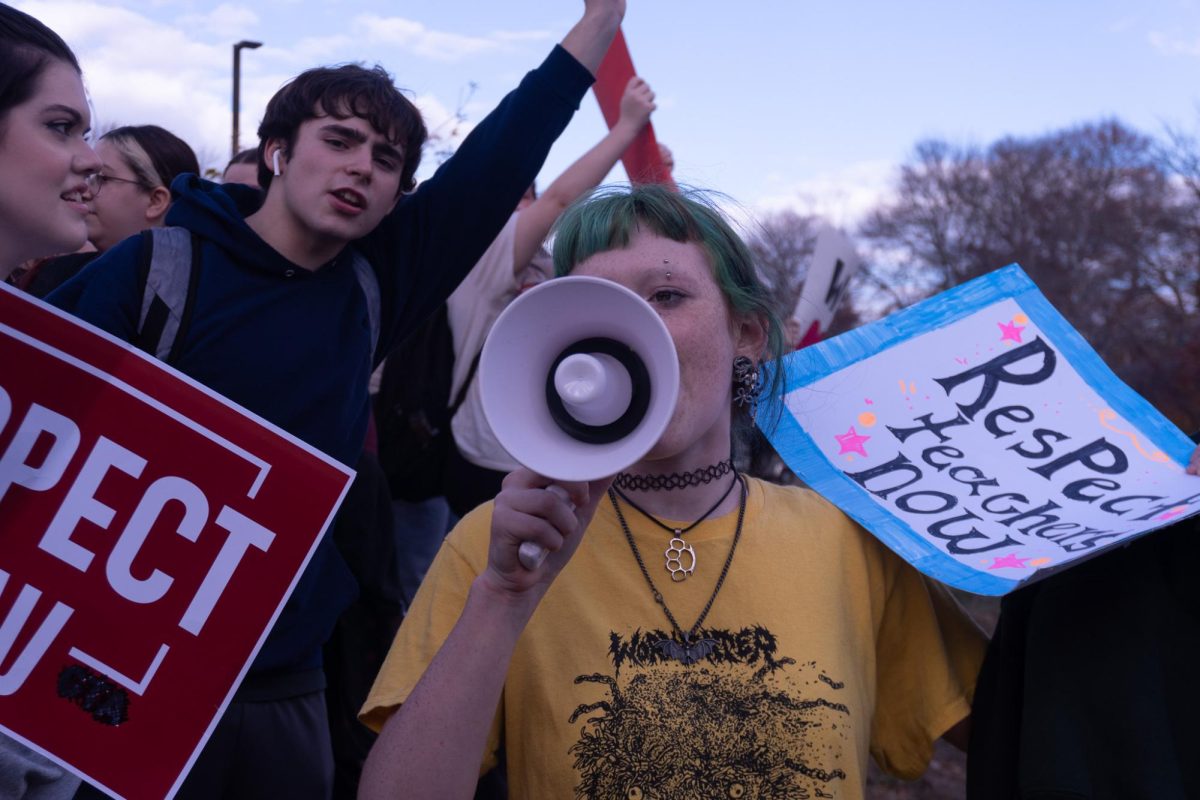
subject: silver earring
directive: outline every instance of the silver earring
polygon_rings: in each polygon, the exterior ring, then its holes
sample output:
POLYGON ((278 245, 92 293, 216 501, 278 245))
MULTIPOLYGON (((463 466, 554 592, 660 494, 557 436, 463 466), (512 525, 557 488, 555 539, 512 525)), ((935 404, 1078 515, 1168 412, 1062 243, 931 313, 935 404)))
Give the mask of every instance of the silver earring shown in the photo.
POLYGON ((281 174, 279 159, 280 150, 276 149, 272 154, 273 176, 280 176, 281 174))
POLYGON ((733 373, 734 401, 739 407, 746 408, 752 419, 756 413, 758 400, 761 393, 761 375, 757 364, 749 358, 743 355, 735 358, 733 362, 733 373))

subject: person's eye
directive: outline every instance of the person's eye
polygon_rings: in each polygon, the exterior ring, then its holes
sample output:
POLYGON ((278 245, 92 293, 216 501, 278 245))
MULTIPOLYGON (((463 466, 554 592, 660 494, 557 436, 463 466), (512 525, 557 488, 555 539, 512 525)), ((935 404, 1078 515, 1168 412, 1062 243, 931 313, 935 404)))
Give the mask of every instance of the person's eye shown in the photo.
POLYGON ((63 136, 70 136, 76 123, 72 120, 67 120, 54 120, 46 123, 47 128, 63 136))
POLYGON ((377 157, 375 160, 380 169, 389 172, 394 172, 399 170, 400 166, 395 159, 388 157, 377 157))
POLYGON ((347 149, 347 145, 345 141, 335 138, 326 138, 326 144, 333 149, 338 150, 343 150, 347 149))
POLYGON ((655 290, 649 297, 649 302, 656 305, 670 307, 678 304, 685 296, 682 292, 674 289, 664 289, 655 290))

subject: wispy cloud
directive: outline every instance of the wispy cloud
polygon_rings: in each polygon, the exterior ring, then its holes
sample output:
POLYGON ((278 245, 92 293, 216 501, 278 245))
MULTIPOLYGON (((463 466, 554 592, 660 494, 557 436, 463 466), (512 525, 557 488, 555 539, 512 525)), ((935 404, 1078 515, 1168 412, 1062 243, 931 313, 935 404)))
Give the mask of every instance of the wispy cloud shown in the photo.
POLYGON ((548 42, 554 38, 555 34, 547 30, 533 30, 529 31, 501 31, 495 32, 492 36, 499 41, 504 42, 530 42, 535 43, 548 42))
MULTIPOLYGON (((29 0, 17 5, 54 28, 72 45, 79 56, 99 128, 122 124, 159 124, 191 143, 206 166, 222 167, 230 146, 230 41, 259 34, 260 18, 249 6, 226 2, 204 13, 177 17, 166 23, 139 12, 146 6, 127 6, 116 0, 107 3, 79 0, 29 0)), ((434 60, 451 60, 507 48, 548 36, 539 31, 505 32, 484 38, 439 32, 407 19, 362 16, 348 21, 344 30, 335 29, 285 45, 268 44, 243 59, 241 132, 243 146, 255 141, 255 131, 268 99, 298 71, 316 64, 344 61, 359 51, 364 41, 385 43, 434 60)), ((432 131, 440 138, 432 147, 456 146, 487 109, 466 108, 471 122, 459 123, 454 115, 455 102, 424 93, 414 98, 432 131)), ((167 0, 166 5, 185 11, 195 6, 167 0)))
POLYGON ((1147 38, 1151 46, 1159 52, 1169 56, 1177 56, 1200 57, 1200 35, 1188 39, 1170 35, 1159 31, 1153 31, 1148 34, 1147 38))
POLYGON ((466 35, 430 29, 422 23, 402 17, 385 17, 376 15, 364 14, 354 18, 351 28, 352 32, 375 44, 384 44, 400 48, 431 60, 446 62, 454 62, 470 57, 508 49, 515 44, 544 41, 551 35, 544 31, 499 31, 483 37, 466 35))
POLYGON ((253 10, 246 6, 227 3, 223 3, 205 14, 189 14, 179 18, 179 24, 183 27, 194 31, 206 33, 232 41, 238 40, 252 34, 258 26, 259 17, 253 10))
POLYGON ((751 203, 759 213, 788 209, 803 214, 815 214, 841 227, 852 228, 858 225, 868 213, 890 196, 896 173, 896 165, 886 161, 870 161, 853 164, 836 171, 823 173, 795 182, 783 185, 779 176, 769 176, 764 183, 771 188, 751 203))

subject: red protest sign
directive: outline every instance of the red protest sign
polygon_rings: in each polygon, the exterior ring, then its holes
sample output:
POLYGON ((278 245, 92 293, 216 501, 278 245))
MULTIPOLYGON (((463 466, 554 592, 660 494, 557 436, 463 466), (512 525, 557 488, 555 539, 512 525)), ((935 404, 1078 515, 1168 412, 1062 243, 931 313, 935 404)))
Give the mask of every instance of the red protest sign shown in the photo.
POLYGON ((144 355, 46 306, 0 285, 0 729, 54 758, 118 797, 161 798, 175 792, 258 649, 349 486, 352 471, 144 355))
MULTIPOLYGON (((620 118, 620 101, 628 82, 636 75, 622 31, 619 29, 598 69, 593 87, 607 125, 611 129, 620 118)), ((675 184, 661 156, 651 122, 647 124, 622 155, 622 161, 631 183, 662 183, 674 188, 675 184)))

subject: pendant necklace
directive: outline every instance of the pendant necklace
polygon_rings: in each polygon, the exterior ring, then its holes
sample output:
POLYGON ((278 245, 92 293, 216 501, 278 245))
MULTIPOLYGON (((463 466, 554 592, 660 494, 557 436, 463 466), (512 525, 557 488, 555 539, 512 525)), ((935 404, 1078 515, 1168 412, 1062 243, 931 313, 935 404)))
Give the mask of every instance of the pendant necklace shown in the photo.
POLYGON ((710 654, 717 645, 716 640, 708 638, 693 640, 707 616, 723 585, 732 562, 742 531, 747 500, 747 487, 743 478, 735 472, 735 481, 741 485, 738 517, 734 535, 727 558, 711 595, 696 621, 688 632, 684 633, 649 574, 617 499, 618 492, 610 488, 608 495, 624 534, 656 603, 661 607, 672 626, 675 637, 656 641, 653 646, 665 657, 679 661, 685 665, 691 665, 710 654))
POLYGON ((697 559, 693 548, 682 536, 687 533, 709 517, 724 501, 732 490, 733 486, 739 484, 740 478, 735 472, 735 477, 721 496, 703 515, 684 528, 672 527, 665 524, 637 504, 618 488, 611 488, 609 493, 615 492, 622 500, 661 528, 673 534, 664 553, 665 561, 664 566, 669 573, 673 582, 681 582, 693 574, 697 564, 697 559))

